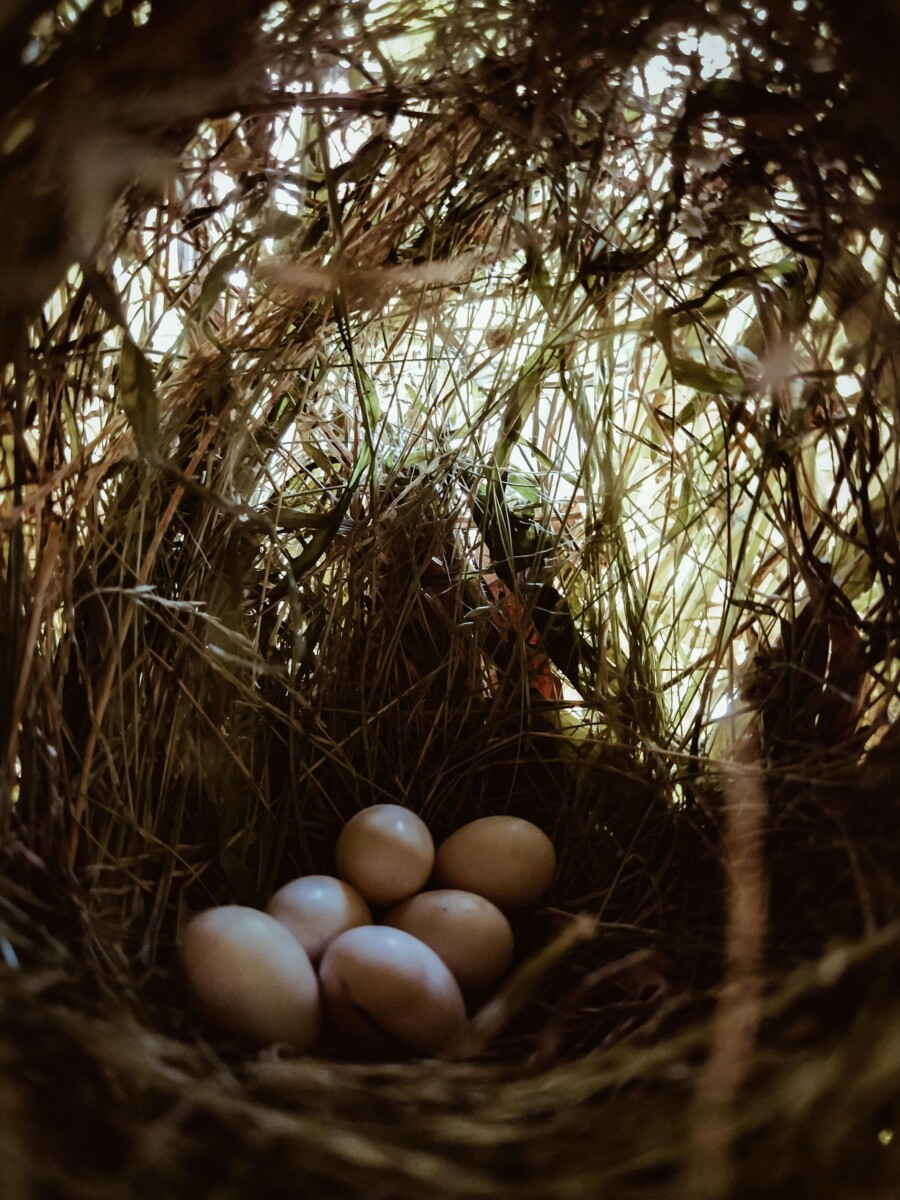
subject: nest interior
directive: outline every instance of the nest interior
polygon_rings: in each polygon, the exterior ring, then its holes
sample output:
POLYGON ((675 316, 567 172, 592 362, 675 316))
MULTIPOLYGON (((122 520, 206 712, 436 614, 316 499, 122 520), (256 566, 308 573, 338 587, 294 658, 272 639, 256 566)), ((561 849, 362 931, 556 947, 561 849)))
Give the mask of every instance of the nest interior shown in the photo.
POLYGON ((895 1197, 900 1173, 900 801, 896 645, 900 620, 897 207, 900 189, 894 6, 829 0, 608 3, 272 3, 214 0, 15 0, 0 15, 0 754, 0 1174, 3 1198, 290 1197, 895 1197), (330 869, 337 830, 361 805, 407 803, 442 837, 469 818, 505 811, 533 819, 554 838, 560 869, 546 903, 517 922, 517 971, 473 1016, 465 1048, 438 1061, 363 1062, 336 1039, 307 1057, 220 1037, 193 1017, 177 971, 178 933, 188 915, 218 902, 260 905, 291 876, 330 869))

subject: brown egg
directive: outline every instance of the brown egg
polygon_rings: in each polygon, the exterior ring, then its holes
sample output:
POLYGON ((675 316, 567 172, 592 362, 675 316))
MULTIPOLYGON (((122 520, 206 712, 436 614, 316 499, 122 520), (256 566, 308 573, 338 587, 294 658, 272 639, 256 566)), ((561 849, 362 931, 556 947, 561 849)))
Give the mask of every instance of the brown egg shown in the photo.
POLYGON ((349 1036, 357 1046, 392 1057, 404 1048, 423 1055, 434 1054, 446 1048, 461 1032, 466 1021, 462 992, 450 971, 433 950, 402 930, 381 926, 354 928, 333 940, 322 958, 320 976, 327 1015, 336 1030, 349 1036))
POLYGON ((267 1044, 284 1043, 302 1051, 313 1045, 319 1033, 321 1020, 319 986, 307 953, 288 930, 267 914, 242 906, 225 906, 204 911, 190 920, 184 929, 181 946, 182 962, 188 988, 200 1013, 221 1028, 267 1044))
POLYGON ((308 954, 313 964, 317 963, 328 944, 337 936, 351 928, 372 923, 372 916, 367 904, 354 888, 338 879, 322 875, 311 875, 296 879, 283 886, 269 901, 265 911, 289 930, 308 954))
POLYGON ((370 904, 381 907, 393 905, 420 889, 430 875, 434 861, 434 844, 427 827, 417 815, 407 808, 394 804, 378 804, 362 810, 347 822, 338 839, 336 850, 337 874, 352 885, 370 904))
POLYGON ((463 826, 444 841, 437 854, 435 864, 435 881, 444 886, 475 892, 505 910, 513 910, 535 902, 549 887, 556 869, 556 855, 550 839, 535 825, 524 819, 501 815, 481 818, 463 826))
POLYGON ((483 991, 499 981, 508 969, 513 955, 514 941, 509 922, 493 903, 474 893, 452 889, 442 889, 418 894, 402 902, 383 918, 383 924, 403 930, 431 947, 450 969, 465 994, 470 995, 483 991))

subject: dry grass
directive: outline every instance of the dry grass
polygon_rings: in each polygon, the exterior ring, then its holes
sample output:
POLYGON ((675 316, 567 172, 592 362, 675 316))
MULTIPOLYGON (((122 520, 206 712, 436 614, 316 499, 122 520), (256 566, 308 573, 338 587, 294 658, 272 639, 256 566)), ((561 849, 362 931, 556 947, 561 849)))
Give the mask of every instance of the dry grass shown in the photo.
POLYGON ((539 4, 366 7, 156 2, 148 7, 23 3, 0 18, 0 275, 2 611, 0 615, 1 1050, 0 1151, 7 1196, 267 1195, 566 1197, 894 1195, 897 1173, 897 717, 898 543, 896 135, 886 120, 897 85, 881 48, 897 21, 885 5, 883 37, 860 29, 844 2, 697 5, 585 6, 580 25, 539 4), (184 1011, 173 955, 184 914, 223 900, 259 904, 291 874, 328 867, 336 829, 359 806, 388 798, 411 804, 441 836, 472 815, 508 810, 534 818, 555 837, 561 868, 547 907, 520 927, 521 973, 473 1026, 469 1061, 380 1065, 349 1063, 339 1047, 301 1062, 206 1038, 184 1011))

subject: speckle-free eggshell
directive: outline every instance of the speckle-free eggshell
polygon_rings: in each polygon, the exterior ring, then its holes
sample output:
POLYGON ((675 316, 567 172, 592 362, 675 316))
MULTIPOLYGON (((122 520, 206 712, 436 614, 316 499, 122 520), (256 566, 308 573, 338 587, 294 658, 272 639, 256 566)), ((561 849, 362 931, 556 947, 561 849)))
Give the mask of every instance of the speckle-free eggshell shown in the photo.
POLYGON ((339 837, 336 848, 337 874, 355 888, 369 904, 380 907, 392 906, 420 889, 429 877, 434 863, 434 845, 430 832, 422 820, 408 808, 394 804, 377 804, 363 810, 347 821, 339 837))
POLYGON ((463 826, 447 838, 439 848, 435 862, 435 880, 440 886, 471 891, 491 901, 503 910, 513 910, 536 902, 551 884, 556 868, 556 854, 550 838, 532 822, 512 816, 500 815, 481 818, 463 826))
POLYGON ((293 935, 273 918, 257 910, 241 906, 223 906, 202 912, 186 923, 181 942, 181 957, 187 986, 200 1013, 222 1029, 268 1044, 283 1043, 302 1051, 313 1045, 320 1031, 321 1013, 318 981, 307 954, 293 935))
POLYGON ((436 953, 419 940, 401 930, 383 926, 355 927, 334 940, 325 952, 319 972, 329 1022, 339 1032, 348 1035, 357 1046, 392 1057, 403 1048, 424 1055, 438 1053, 449 1046, 466 1024, 463 996, 453 975, 436 953))
POLYGON ((286 884, 273 895, 266 907, 266 912, 289 930, 305 950, 314 964, 318 962, 327 946, 334 938, 351 928, 372 923, 372 915, 364 899, 353 887, 339 879, 323 875, 309 875, 294 880, 286 884))
POLYGON ((472 995, 491 987, 501 979, 508 969, 513 956, 514 940, 510 925, 503 913, 490 901, 471 892, 454 889, 439 889, 412 896, 390 911, 383 919, 383 924, 404 930, 432 948, 450 969, 465 994, 472 995))

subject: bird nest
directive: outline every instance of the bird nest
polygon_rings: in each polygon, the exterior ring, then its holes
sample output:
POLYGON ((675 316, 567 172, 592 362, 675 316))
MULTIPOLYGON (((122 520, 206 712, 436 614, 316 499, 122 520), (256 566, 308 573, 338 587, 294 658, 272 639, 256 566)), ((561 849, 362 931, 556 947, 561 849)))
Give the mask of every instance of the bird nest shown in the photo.
POLYGON ((554 6, 269 4, 21 0, 0 17, 0 529, 0 1007, 0 1168, 4 1199, 170 1197, 699 1198, 897 1195, 900 1108, 898 682, 897 161, 893 12, 876 29, 841 2, 587 4, 567 26, 554 6), (559 865, 550 893, 517 923, 514 973, 470 1014, 466 1037, 441 1059, 367 1060, 337 1038, 303 1056, 221 1035, 193 1015, 177 965, 179 933, 193 912, 220 902, 260 906, 290 877, 330 869, 338 830, 360 807, 388 800, 419 811, 439 840, 466 821, 497 812, 527 817, 552 835, 559 865))

